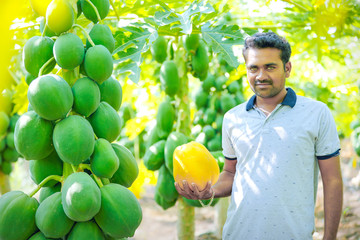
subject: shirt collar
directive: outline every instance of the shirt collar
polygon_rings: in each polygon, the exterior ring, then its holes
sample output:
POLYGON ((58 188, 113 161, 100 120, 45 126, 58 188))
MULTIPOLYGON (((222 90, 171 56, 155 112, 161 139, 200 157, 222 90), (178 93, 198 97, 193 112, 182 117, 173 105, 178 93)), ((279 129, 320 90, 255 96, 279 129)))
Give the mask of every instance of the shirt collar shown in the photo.
MULTIPOLYGON (((292 109, 295 106, 296 102, 297 99, 296 94, 291 88, 286 88, 287 92, 286 96, 285 97, 281 103, 283 105, 287 105, 291 107, 292 109)), ((253 108, 255 103, 256 97, 255 93, 249 100, 246 106, 246 110, 248 111, 253 108)))

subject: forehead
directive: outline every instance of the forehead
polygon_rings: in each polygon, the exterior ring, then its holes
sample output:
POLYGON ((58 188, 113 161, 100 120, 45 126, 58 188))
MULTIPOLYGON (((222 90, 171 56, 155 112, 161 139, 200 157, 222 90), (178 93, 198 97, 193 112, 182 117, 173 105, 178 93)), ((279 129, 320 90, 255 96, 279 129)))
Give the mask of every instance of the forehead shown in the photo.
POLYGON ((251 64, 262 65, 260 64, 277 63, 282 63, 281 56, 281 50, 274 48, 264 48, 260 49, 254 48, 249 48, 245 53, 245 61, 247 65, 251 64))

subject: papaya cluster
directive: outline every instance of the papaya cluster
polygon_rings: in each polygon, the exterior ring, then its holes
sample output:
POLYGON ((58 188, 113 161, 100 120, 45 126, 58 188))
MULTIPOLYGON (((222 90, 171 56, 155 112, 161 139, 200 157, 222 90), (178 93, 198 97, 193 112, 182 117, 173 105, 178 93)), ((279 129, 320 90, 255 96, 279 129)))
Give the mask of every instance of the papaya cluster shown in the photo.
POLYGON ((14 131, 16 123, 20 115, 16 114, 11 115, 13 106, 11 98, 11 93, 7 88, 1 95, 0 97, 2 105, 0 109, 0 171, 7 175, 9 175, 12 171, 12 163, 17 161, 20 156, 18 152, 16 151, 14 143, 14 131))
POLYGON ((96 23, 105 17, 109 11, 109 0, 82 0, 78 2, 85 16, 94 23, 86 43, 76 34, 72 32, 74 28, 75 13, 68 0, 52 0, 47 8, 44 30, 50 29, 57 37, 37 36, 28 39, 23 50, 23 61, 27 73, 29 109, 18 120, 14 129, 14 146, 24 159, 29 160, 30 177, 39 187, 29 195, 19 191, 9 192, 0 197, 0 239, 16 240, 29 239, 117 239, 133 236, 142 219, 142 213, 140 205, 134 194, 128 188, 138 176, 139 169, 133 154, 124 146, 116 142, 120 134, 122 123, 118 112, 122 102, 122 89, 120 83, 111 76, 113 69, 112 52, 114 48, 114 40, 109 26, 96 23), (52 73, 56 65, 61 68, 62 76, 52 73), (41 188, 39 200, 32 196, 41 188))
POLYGON ((237 105, 244 102, 244 99, 242 85, 242 79, 236 80, 227 85, 228 79, 223 75, 218 76, 216 75, 208 74, 207 78, 202 83, 200 88, 195 92, 194 99, 197 111, 194 117, 194 126, 193 133, 196 138, 196 140, 204 145, 212 152, 214 152, 222 150, 222 140, 221 138, 223 117, 226 112, 237 105))

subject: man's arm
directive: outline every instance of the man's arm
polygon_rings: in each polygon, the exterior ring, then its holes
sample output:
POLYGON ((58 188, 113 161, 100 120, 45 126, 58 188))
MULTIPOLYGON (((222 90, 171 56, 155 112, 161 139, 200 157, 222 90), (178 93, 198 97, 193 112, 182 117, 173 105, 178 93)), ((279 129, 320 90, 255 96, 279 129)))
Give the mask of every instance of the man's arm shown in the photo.
POLYGON ((343 193, 343 185, 340 167, 340 160, 338 156, 323 160, 318 161, 322 179, 323 185, 324 199, 324 203, 325 225, 324 240, 335 240, 341 216, 342 211, 343 193))
POLYGON ((230 196, 232 191, 232 186, 235 174, 237 160, 229 160, 225 159, 224 167, 222 171, 216 184, 211 187, 210 183, 207 184, 204 190, 200 191, 197 186, 193 183, 189 183, 185 181, 183 183, 183 188, 181 188, 179 184, 175 182, 175 186, 179 194, 189 199, 210 199, 215 192, 215 197, 223 197, 230 196))

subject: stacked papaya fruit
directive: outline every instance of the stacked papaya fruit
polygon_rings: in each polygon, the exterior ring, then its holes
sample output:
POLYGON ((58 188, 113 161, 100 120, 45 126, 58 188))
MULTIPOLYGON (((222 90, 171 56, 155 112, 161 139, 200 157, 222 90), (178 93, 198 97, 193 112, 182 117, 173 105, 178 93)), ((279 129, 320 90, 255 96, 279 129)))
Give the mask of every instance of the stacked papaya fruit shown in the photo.
MULTIPOLYGON (((156 123, 149 133, 146 143, 147 144, 145 154, 143 158, 144 164, 149 170, 158 171, 158 180, 155 189, 155 202, 165 210, 175 205, 179 196, 174 186, 174 152, 177 147, 188 143, 194 140, 191 136, 187 136, 181 132, 176 130, 177 122, 179 114, 176 98, 180 90, 180 79, 177 65, 174 59, 174 53, 171 40, 168 42, 165 37, 159 36, 152 45, 151 50, 152 56, 154 60, 161 64, 159 77, 162 91, 165 92, 165 97, 159 105, 156 117, 156 123)), ((191 66, 189 70, 193 75, 201 79, 206 78, 209 66, 209 59, 206 46, 199 35, 192 34, 187 36, 184 40, 183 45, 187 53, 187 57, 188 61, 191 66)), ((202 205, 197 201, 184 198, 185 202, 191 206, 201 207, 202 205)), ((212 204, 212 206, 216 204, 217 198, 212 204)), ((206 204, 210 201, 202 201, 206 204)))
POLYGON ((0 113, 0 171, 7 175, 9 175, 12 171, 12 163, 17 161, 20 156, 18 152, 16 151, 14 143, 14 131, 16 123, 19 117, 19 114, 12 114, 13 107, 12 100, 12 94, 10 90, 6 89, 0 95, 1 102, 0 113))
POLYGON ((28 195, 20 191, 11 191, 0 197, 0 239, 16 240, 27 239, 119 239, 133 236, 142 219, 142 211, 139 203, 134 194, 128 189, 137 177, 139 171, 137 163, 132 153, 124 146, 116 142, 121 130, 122 123, 118 112, 122 102, 122 89, 120 83, 112 77, 113 65, 112 54, 115 44, 110 28, 98 22, 109 13, 109 0, 79 0, 77 6, 78 16, 80 11, 94 24, 89 34, 83 29, 87 42, 81 39, 74 30, 76 18, 74 7, 66 0, 52 0, 47 7, 43 35, 30 38, 26 43, 23 50, 24 64, 27 74, 29 109, 18 120, 14 129, 14 146, 24 159, 29 160, 30 177, 39 186, 28 195), (39 201, 34 196, 40 189, 39 201), (63 75, 56 73, 55 65, 63 75))

